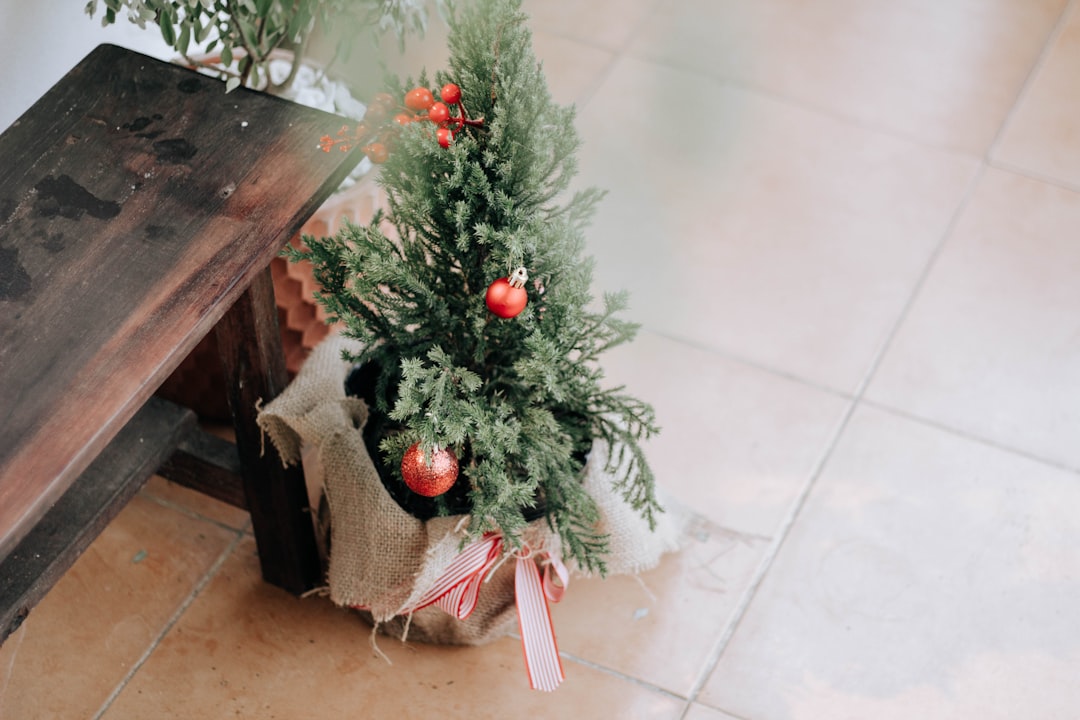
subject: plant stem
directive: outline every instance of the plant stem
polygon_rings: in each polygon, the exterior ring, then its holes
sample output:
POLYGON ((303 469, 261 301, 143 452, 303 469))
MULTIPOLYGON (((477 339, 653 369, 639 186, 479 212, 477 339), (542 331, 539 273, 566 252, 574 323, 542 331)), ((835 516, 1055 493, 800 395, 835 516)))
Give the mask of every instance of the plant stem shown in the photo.
POLYGON ((293 58, 289 74, 283 82, 277 85, 273 86, 274 94, 282 92, 288 89, 294 81, 298 73, 302 61, 306 54, 309 41, 309 35, 304 34, 300 45, 293 50, 293 58))

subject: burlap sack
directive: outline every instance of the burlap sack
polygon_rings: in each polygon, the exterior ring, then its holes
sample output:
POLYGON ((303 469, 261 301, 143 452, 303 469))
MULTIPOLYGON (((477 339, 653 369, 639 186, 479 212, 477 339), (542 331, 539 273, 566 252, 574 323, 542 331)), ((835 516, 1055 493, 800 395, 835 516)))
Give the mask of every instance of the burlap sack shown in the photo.
MULTIPOLYGON (((384 630, 401 630, 407 622, 410 639, 449 644, 478 644, 500 636, 516 627, 513 562, 503 563, 483 586, 476 609, 462 622, 432 606, 403 617, 408 608, 412 608, 461 551, 463 515, 420 521, 401 509, 384 488, 361 436, 368 412, 364 401, 345 395, 344 383, 351 366, 341 358, 343 350, 360 351, 356 342, 335 334, 319 344, 289 388, 261 411, 257 421, 287 464, 299 463, 304 445, 314 446, 330 517, 328 585, 330 598, 338 605, 367 608, 375 624, 384 630)), ((612 489, 613 477, 604 472, 608 452, 603 442, 595 442, 588 458, 582 482, 601 510, 600 532, 609 535, 611 552, 607 558, 608 574, 637 573, 655 565, 663 553, 678 550, 687 515, 669 504, 654 532, 612 489)), ((531 546, 558 552, 559 540, 542 519, 530 524, 524 539, 531 546)))

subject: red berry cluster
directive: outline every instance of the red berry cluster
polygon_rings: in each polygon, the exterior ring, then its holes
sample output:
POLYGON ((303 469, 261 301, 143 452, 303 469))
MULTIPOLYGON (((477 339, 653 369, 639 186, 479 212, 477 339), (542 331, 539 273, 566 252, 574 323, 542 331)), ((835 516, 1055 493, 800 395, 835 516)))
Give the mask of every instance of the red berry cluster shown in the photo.
POLYGON ((427 115, 413 116, 408 121, 425 119, 437 124, 436 139, 441 147, 448 148, 452 143, 456 135, 467 126, 478 127, 483 125, 483 118, 470 119, 461 101, 461 88, 453 83, 448 83, 440 89, 440 101, 436 101, 428 89, 420 87, 415 88, 407 93, 405 99, 406 107, 419 113, 424 111, 427 115))
POLYGON ((436 138, 440 146, 448 148, 456 135, 466 126, 483 126, 483 119, 469 119, 461 100, 461 91, 458 85, 449 82, 440 89, 440 101, 436 101, 431 91, 423 87, 415 87, 404 96, 404 108, 397 107, 389 93, 380 93, 374 97, 361 122, 350 136, 348 127, 344 126, 339 130, 337 139, 325 134, 320 140, 320 145, 324 152, 330 152, 336 145, 344 153, 359 144, 372 162, 377 164, 385 162, 399 129, 413 122, 425 120, 432 122, 437 126, 436 138), (455 108, 457 112, 453 115, 451 108, 455 108))

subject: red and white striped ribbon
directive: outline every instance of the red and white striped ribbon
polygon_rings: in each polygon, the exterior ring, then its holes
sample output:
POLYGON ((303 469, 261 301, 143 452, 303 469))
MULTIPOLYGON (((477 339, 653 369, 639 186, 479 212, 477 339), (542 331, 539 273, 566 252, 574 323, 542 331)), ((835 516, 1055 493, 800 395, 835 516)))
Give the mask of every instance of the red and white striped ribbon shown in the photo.
POLYGON ((545 595, 550 602, 558 603, 563 597, 569 582, 569 573, 565 565, 555 556, 545 552, 545 559, 541 562, 544 566, 543 586, 545 595), (556 583, 552 576, 553 571, 560 582, 556 583))
MULTIPOLYGON (((466 546, 414 605, 402 610, 402 614, 410 614, 434 604, 459 620, 465 620, 476 607, 480 588, 487 574, 499 559, 503 544, 502 537, 495 533, 490 533, 466 546)), ((366 605, 353 605, 355 609, 370 610, 366 605)))
POLYGON ((435 604, 450 615, 460 620, 466 619, 476 607, 481 586, 488 572, 498 560, 503 543, 500 535, 489 533, 479 540, 472 543, 459 554, 410 612, 435 604))
MULTIPOLYGON (((515 592, 524 657, 532 689, 548 691, 555 690, 565 678, 551 620, 548 602, 559 602, 567 588, 569 575, 565 565, 550 553, 540 553, 543 557, 544 572, 542 577, 534 555, 524 548, 517 555, 515 574, 515 592)), ((504 544, 501 535, 490 533, 464 548, 417 603, 402 613, 409 614, 433 604, 459 620, 465 620, 476 607, 481 586, 492 568, 498 563, 504 544)))
POLYGON ((557 603, 565 589, 567 576, 561 562, 550 559, 543 582, 534 558, 523 552, 518 554, 515 572, 515 592, 523 650, 531 687, 538 690, 554 691, 565 678, 551 621, 548 598, 557 603), (550 570, 557 564, 556 571, 563 583, 560 588, 550 580, 550 570))

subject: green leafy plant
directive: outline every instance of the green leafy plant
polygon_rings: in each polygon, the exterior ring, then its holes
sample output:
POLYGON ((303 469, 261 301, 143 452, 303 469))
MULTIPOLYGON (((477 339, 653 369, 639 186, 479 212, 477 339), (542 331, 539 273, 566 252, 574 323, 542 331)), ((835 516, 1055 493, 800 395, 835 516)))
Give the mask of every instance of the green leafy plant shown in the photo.
POLYGON ((385 143, 372 143, 384 157, 380 180, 388 195, 388 209, 366 226, 348 225, 334 237, 304 237, 306 249, 290 251, 293 260, 310 262, 323 289, 317 299, 366 348, 351 360, 379 368, 372 410, 397 426, 380 443, 385 468, 402 483, 401 460, 413 446, 452 449, 459 461, 471 509, 470 535, 499 531, 512 543, 519 542, 531 508, 539 508, 562 539, 563 552, 591 570, 603 571, 607 539, 596 531, 599 509, 580 483, 584 459, 595 438, 607 441, 612 450, 607 468, 626 502, 651 522, 661 509, 655 496, 653 476, 639 442, 657 431, 651 407, 618 388, 605 387, 597 359, 607 350, 631 339, 638 328, 617 316, 627 303, 624 293, 609 294, 595 305, 591 294, 592 260, 584 256, 584 229, 602 193, 594 189, 570 192, 580 142, 573 125, 574 110, 553 103, 518 0, 477 0, 449 18, 450 70, 436 74, 433 88, 423 74, 415 83, 390 78, 384 102, 371 105, 363 124, 369 131, 380 118, 398 113, 385 143), (505 281, 517 267, 527 268, 526 301, 506 313, 493 307, 485 290, 505 281))
MULTIPOLYGON (((159 28, 164 41, 191 65, 216 70, 226 81, 226 89, 231 90, 241 85, 265 88, 272 92, 287 88, 292 82, 313 37, 319 34, 336 42, 335 57, 347 57, 354 38, 365 28, 372 30, 374 38, 386 31, 394 31, 401 43, 406 32, 414 31, 422 34, 426 27, 427 17, 423 0, 88 0, 86 11, 92 18, 104 4, 103 25, 114 24, 122 14, 141 27, 153 25, 159 28), (287 78, 276 86, 270 82, 267 66, 273 53, 282 48, 290 48, 294 53, 292 69, 287 78), (212 59, 192 56, 196 47, 201 55, 212 55, 212 59)), ((435 5, 441 13, 445 0, 436 0, 435 5)))

